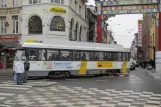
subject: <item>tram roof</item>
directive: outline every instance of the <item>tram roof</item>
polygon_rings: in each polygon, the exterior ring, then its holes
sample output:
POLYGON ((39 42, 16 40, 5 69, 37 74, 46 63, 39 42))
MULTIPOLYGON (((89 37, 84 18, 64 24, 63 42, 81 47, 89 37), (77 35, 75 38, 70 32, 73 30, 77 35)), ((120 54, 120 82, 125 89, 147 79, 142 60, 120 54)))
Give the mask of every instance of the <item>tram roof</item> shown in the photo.
POLYGON ((22 47, 26 47, 39 48, 48 48, 61 49, 65 49, 82 50, 99 51, 97 50, 102 51, 115 51, 126 52, 130 52, 130 50, 125 48, 121 45, 115 44, 109 44, 97 43, 81 42, 76 42, 72 41, 66 42, 54 41, 53 44, 49 44, 37 43, 28 43, 26 42, 22 44, 22 47))

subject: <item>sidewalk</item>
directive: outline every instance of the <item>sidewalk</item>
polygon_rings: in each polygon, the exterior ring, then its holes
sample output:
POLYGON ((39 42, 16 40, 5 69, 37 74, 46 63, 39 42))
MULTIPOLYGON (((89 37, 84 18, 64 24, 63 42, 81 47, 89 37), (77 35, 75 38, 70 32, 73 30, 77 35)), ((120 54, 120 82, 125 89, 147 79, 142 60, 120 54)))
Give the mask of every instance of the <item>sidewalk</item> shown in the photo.
POLYGON ((13 76, 13 72, 12 69, 0 69, 0 76, 13 76))
MULTIPOLYGON (((150 70, 146 69, 143 69, 147 74, 153 76, 154 78, 159 79, 161 80, 161 72, 156 72, 155 69, 150 70)), ((142 69, 142 68, 141 67, 141 69, 142 69)))

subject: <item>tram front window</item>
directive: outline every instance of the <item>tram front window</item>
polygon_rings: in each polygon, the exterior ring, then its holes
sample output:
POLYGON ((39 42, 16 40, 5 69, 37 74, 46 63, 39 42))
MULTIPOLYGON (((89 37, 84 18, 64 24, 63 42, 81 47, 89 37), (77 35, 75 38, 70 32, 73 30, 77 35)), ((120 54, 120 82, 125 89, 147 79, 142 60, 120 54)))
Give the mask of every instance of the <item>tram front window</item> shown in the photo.
POLYGON ((21 61, 26 59, 25 50, 17 50, 17 52, 15 54, 15 61, 21 61))

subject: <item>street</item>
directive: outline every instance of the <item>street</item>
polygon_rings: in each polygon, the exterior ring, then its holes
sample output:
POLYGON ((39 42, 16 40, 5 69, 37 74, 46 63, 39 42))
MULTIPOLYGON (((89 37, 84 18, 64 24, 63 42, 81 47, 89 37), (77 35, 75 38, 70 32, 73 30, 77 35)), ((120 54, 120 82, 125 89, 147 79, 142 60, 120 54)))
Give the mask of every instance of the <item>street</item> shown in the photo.
POLYGON ((24 106, 31 107, 161 107, 161 82, 160 78, 155 78, 151 76, 147 75, 145 71, 139 68, 137 68, 135 72, 134 70, 129 77, 122 77, 124 76, 117 77, 113 76, 93 77, 76 77, 64 80, 65 79, 42 80, 35 80, 29 81, 28 85, 18 86, 16 85, 10 81, 3 82, 0 86, 0 107, 26 107, 24 106), (42 82, 45 81, 44 84, 48 83, 48 82, 53 83, 53 82, 58 83, 51 86, 39 87, 34 87, 30 84, 40 83, 44 83, 42 82))

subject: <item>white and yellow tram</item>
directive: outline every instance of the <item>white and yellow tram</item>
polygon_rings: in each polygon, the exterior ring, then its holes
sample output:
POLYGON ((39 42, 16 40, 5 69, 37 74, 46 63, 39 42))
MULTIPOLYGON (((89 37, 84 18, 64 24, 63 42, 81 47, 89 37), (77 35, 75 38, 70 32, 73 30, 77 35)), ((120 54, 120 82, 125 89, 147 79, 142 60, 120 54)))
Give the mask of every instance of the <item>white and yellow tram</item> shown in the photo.
POLYGON ((68 77, 72 76, 91 75, 105 74, 108 75, 112 73, 113 74, 117 76, 121 74, 128 76, 130 72, 130 52, 129 50, 124 48, 123 46, 115 44, 101 44, 97 43, 77 42, 69 42, 67 43, 43 44, 44 43, 26 43, 22 44, 22 49, 24 50, 17 50, 16 57, 14 58, 20 58, 20 59, 25 56, 29 61, 30 63, 30 69, 28 75, 30 77, 37 77, 46 76, 50 77, 61 76, 68 77))

